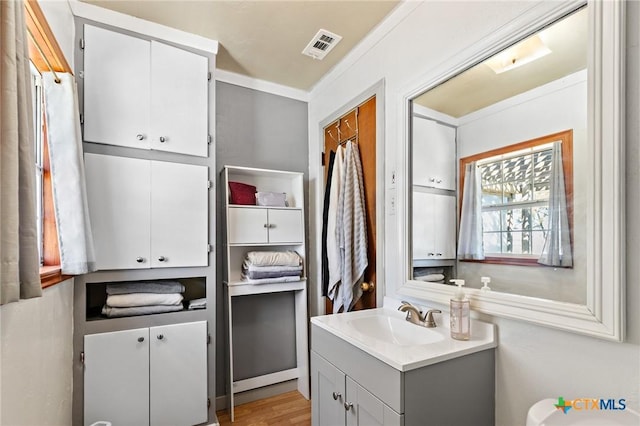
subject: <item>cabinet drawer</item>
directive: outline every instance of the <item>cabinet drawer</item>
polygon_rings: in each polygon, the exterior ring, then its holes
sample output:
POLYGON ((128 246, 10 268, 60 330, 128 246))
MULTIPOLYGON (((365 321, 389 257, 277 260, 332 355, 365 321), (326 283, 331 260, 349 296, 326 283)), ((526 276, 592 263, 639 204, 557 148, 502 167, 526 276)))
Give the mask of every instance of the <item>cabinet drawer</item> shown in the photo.
POLYGON ((268 227, 269 231, 269 243, 303 243, 303 235, 302 210, 272 209, 268 209, 268 219, 269 223, 268 227))

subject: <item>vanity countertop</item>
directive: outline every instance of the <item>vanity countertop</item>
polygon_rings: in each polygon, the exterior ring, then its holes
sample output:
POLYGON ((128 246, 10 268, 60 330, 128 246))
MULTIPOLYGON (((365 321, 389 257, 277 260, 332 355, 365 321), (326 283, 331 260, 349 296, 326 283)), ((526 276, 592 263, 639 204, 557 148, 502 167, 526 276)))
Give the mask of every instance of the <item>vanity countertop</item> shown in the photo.
POLYGON ((437 321, 438 326, 434 328, 427 328, 405 321, 405 313, 389 308, 378 308, 331 315, 319 316, 311 318, 312 324, 348 342, 399 371, 407 371, 496 347, 497 343, 494 325, 476 320, 471 320, 471 338, 465 342, 451 338, 449 328, 442 325, 442 317, 437 321))

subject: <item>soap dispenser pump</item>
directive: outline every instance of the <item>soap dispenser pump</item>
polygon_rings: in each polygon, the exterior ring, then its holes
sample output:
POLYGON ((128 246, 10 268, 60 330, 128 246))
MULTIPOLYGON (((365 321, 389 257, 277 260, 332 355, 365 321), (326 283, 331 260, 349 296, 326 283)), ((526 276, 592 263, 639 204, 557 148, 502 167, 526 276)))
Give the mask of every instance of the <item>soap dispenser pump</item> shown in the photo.
POLYGON ((450 330, 452 338, 458 340, 469 340, 470 336, 470 303, 461 287, 465 284, 465 281, 461 279, 452 279, 451 282, 458 286, 458 288, 453 299, 450 300, 450 330))
POLYGON ((491 290, 491 288, 487 285, 491 282, 491 278, 490 277, 482 276, 481 279, 481 283, 484 285, 479 289, 483 292, 486 292, 491 290))

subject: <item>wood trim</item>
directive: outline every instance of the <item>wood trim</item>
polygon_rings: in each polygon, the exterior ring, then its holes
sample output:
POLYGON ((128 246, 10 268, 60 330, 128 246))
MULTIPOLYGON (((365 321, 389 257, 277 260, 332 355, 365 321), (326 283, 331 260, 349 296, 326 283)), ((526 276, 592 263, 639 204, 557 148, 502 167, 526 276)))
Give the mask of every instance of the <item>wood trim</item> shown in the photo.
MULTIPOLYGON (((43 136, 42 140, 43 146, 43 225, 43 264, 40 269, 41 284, 43 288, 49 287, 70 278, 70 275, 62 275, 60 265, 60 255, 58 243, 58 236, 54 210, 51 171, 48 145, 46 115, 43 108, 42 120, 43 126, 42 130, 43 136)), ((24 0, 26 27, 33 37, 27 36, 30 58, 40 72, 63 72, 72 74, 72 70, 67 61, 47 21, 41 8, 36 0, 24 0)))
POLYGON ((40 269, 40 273, 41 285, 43 289, 54 285, 64 281, 73 277, 69 275, 63 275, 58 264, 54 266, 42 266, 40 269))
MULTIPOLYGON (((466 164, 473 161, 478 161, 483 159, 508 153, 514 151, 531 148, 548 143, 558 141, 562 141, 563 168, 565 180, 565 192, 570 233, 570 241, 572 249, 573 247, 573 213, 574 209, 573 196, 573 129, 567 130, 506 146, 459 159, 459 194, 461 194, 458 209, 458 223, 460 223, 462 204, 466 164)), ((513 265, 528 266, 545 266, 537 263, 537 259, 531 259, 507 257, 495 257, 487 257, 483 260, 460 260, 467 262, 513 265)))
POLYGON ((29 49, 30 58, 38 70, 42 72, 51 71, 72 73, 72 70, 67 61, 47 21, 41 8, 36 0, 25 0, 25 19, 27 28, 33 36, 44 56, 41 55, 30 36, 27 36, 29 49), (47 60, 53 69, 52 71, 47 64, 47 60))

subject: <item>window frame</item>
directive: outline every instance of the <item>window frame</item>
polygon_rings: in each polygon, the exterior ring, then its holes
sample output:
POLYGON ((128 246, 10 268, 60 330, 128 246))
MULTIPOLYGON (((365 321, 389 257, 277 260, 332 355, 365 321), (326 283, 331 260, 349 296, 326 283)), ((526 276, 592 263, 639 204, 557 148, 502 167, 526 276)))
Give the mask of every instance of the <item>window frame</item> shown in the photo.
MULTIPOLYGON (((60 258, 57 229, 54 210, 52 189, 45 116, 43 107, 42 122, 42 173, 43 177, 42 186, 42 263, 40 270, 41 288, 46 288, 66 280, 73 276, 61 274, 60 258)), ((30 59, 37 70, 41 72, 52 71, 72 74, 72 71, 47 21, 41 8, 36 0, 24 0, 25 12, 25 21, 28 32, 27 36, 30 59)))
MULTIPOLYGON (((571 246, 573 247, 573 129, 566 130, 487 151, 462 158, 459 161, 459 198, 458 223, 460 223, 462 208, 462 200, 464 196, 464 184, 466 164, 473 161, 480 161, 488 158, 506 154, 515 151, 533 148, 553 142, 560 141, 562 146, 563 168, 565 184, 565 195, 567 203, 567 209, 570 233, 571 246)), ((545 267, 537 262, 538 258, 533 256, 522 256, 507 254, 503 256, 496 256, 493 252, 491 256, 485 256, 484 260, 470 259, 458 259, 463 262, 543 267, 545 267)))

